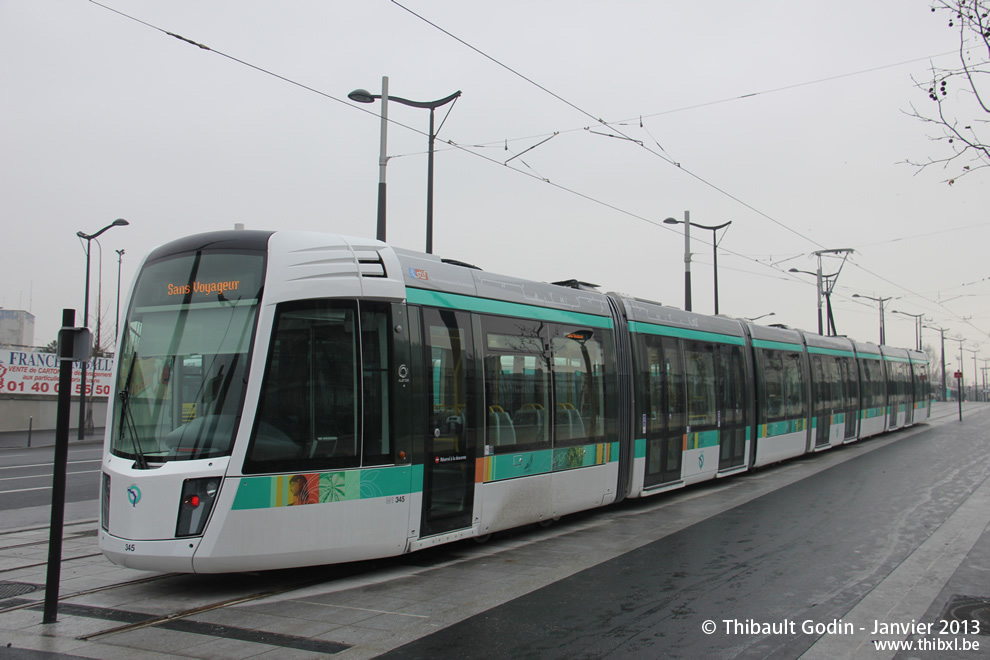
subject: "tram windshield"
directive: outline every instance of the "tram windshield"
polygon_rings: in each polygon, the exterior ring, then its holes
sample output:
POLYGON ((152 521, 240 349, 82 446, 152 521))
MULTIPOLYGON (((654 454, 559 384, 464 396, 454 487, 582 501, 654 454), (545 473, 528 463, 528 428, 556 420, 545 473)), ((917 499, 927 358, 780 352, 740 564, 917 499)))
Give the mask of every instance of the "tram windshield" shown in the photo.
POLYGON ((264 256, 259 254, 199 252, 177 256, 146 265, 140 274, 128 313, 120 352, 110 452, 118 456, 135 459, 139 467, 170 461, 208 458, 230 454, 242 407, 249 355, 264 274, 264 256))

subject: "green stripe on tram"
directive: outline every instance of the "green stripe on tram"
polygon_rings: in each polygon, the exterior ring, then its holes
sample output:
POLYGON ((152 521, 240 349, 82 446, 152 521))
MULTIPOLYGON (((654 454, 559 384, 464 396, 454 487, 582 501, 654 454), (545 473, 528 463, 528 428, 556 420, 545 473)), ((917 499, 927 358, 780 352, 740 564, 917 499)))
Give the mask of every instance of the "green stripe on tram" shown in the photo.
POLYGON ((660 325, 635 321, 630 321, 628 325, 630 331, 635 333, 674 337, 697 340, 739 345, 745 345, 745 339, 741 337, 706 331, 660 325))
POLYGON ((574 312, 539 306, 480 298, 458 294, 439 292, 407 287, 407 301, 411 304, 415 304, 499 315, 520 317, 539 320, 612 329, 613 325, 611 317, 594 315, 580 312, 574 312))
POLYGON ((227 482, 238 482, 232 510, 243 510, 280 507, 294 505, 291 481, 297 476, 302 476, 306 481, 306 489, 309 494, 307 501, 302 503, 318 504, 376 498, 408 494, 421 490, 423 481, 423 465, 406 465, 393 467, 370 469, 356 469, 326 472, 308 472, 280 475, 231 478, 227 482))

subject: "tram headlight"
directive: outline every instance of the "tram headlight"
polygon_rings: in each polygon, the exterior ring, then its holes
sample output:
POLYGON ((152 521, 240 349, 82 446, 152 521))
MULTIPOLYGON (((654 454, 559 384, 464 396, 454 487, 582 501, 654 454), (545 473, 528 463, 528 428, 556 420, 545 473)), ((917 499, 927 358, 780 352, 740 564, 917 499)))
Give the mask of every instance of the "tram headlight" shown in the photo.
POLYGON ((198 536, 202 534, 220 487, 221 477, 209 477, 207 478, 187 479, 183 483, 176 528, 176 537, 198 536))
POLYGON ((111 479, 110 475, 104 472, 102 475, 101 502, 101 526, 104 531, 109 531, 110 501, 110 497, 111 479))

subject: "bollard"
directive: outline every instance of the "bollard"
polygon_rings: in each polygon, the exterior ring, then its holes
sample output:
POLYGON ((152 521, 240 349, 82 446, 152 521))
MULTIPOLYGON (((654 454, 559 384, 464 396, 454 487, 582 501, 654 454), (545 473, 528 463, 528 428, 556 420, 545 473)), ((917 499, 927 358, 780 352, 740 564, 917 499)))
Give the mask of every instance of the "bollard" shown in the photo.
POLYGON ((27 447, 30 448, 31 444, 33 424, 33 415, 29 419, 29 426, 27 440, 27 447))

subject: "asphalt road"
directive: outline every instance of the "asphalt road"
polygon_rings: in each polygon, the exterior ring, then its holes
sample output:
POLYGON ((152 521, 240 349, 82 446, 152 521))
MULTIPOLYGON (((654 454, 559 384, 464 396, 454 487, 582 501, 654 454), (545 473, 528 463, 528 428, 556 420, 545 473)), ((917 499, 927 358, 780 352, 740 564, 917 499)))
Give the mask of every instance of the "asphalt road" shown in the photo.
MULTIPOLYGON (((54 447, 49 446, 0 450, 0 511, 5 512, 0 518, 0 529, 47 523, 49 519, 48 507, 51 503, 54 447)), ((95 443, 70 446, 68 458, 66 489, 67 513, 72 514, 82 511, 97 512, 102 446, 95 443)), ((67 515, 67 519, 72 519, 73 515, 67 515)))
MULTIPOLYGON (((986 421, 978 425, 926 429, 724 512, 633 551, 474 616, 394 650, 386 658, 430 658, 457 648, 459 657, 582 658, 619 657, 797 658, 821 638, 798 629, 803 621, 825 624, 842 619, 958 510, 990 475, 986 421), (751 634, 728 630, 724 621, 797 622, 794 634, 751 634), (715 633, 703 634, 703 621, 715 622, 715 633)), ((852 624, 872 628, 873 620, 856 621, 852 624)))

